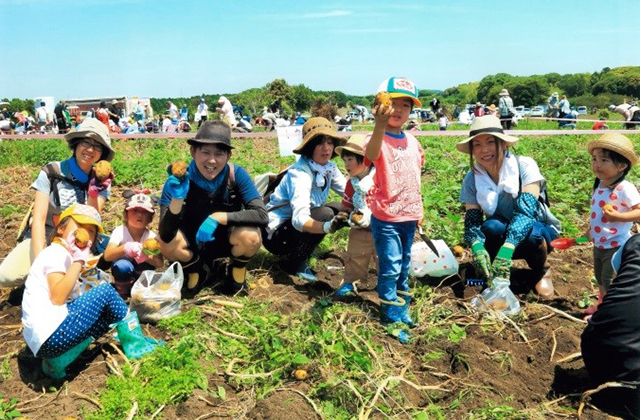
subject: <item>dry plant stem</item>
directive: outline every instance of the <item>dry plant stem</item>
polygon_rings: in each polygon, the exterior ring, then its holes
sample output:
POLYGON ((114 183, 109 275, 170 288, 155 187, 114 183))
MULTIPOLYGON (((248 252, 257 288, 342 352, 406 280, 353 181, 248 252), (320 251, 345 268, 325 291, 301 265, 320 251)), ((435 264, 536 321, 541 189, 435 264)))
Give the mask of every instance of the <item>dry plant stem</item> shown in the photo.
POLYGON ((587 321, 574 317, 570 315, 565 312, 545 304, 537 304, 555 313, 572 321, 577 322, 582 324, 586 324, 588 322, 587 321))
POLYGON ((253 374, 237 374, 232 372, 234 365, 239 362, 247 362, 242 359, 233 358, 229 363, 225 371, 226 375, 243 379, 254 378, 260 378, 269 377, 283 368, 278 368, 270 372, 261 373, 253 374))
POLYGON ((113 343, 111 342, 107 343, 114 349, 116 350, 116 352, 120 354, 127 363, 127 364, 131 366, 131 363, 127 356, 113 343))
POLYGON ((244 336, 235 334, 221 329, 213 325, 210 326, 216 331, 226 336, 240 340, 252 340, 248 337, 244 336))
POLYGON ((571 354, 561 359, 560 359, 556 362, 557 364, 567 362, 569 362, 582 357, 582 356, 581 352, 577 352, 572 354, 571 354))
POLYGON ((554 357, 557 346, 557 341, 555 333, 557 330, 561 328, 561 327, 558 328, 552 331, 552 336, 553 344, 551 352, 549 361, 552 362, 554 357))
POLYGON ((449 392, 449 390, 438 386, 424 386, 418 385, 400 376, 390 376, 385 379, 379 386, 374 396, 369 403, 367 409, 367 405, 363 406, 359 414, 358 419, 361 420, 367 420, 371 414, 372 410, 384 389, 386 388, 391 381, 401 381, 411 386, 416 390, 429 391, 438 391, 449 392))
POLYGON ((131 420, 134 418, 138 411, 138 405, 137 401, 133 400, 133 405, 126 419, 127 420, 131 420))
POLYGON ((32 399, 16 404, 16 408, 19 409, 20 409, 19 407, 38 400, 44 396, 45 394, 46 396, 46 392, 43 392, 36 397, 32 399))
POLYGON ((41 409, 47 406, 57 399, 60 394, 63 390, 67 388, 67 384, 65 381, 65 383, 57 392, 53 398, 43 405, 32 407, 21 408, 20 410, 23 414, 24 413, 41 409))
POLYGON ((322 413, 318 408, 314 402, 308 396, 302 392, 298 390, 290 388, 279 388, 275 390, 278 391, 287 391, 294 392, 302 396, 312 407, 320 419, 324 419, 322 413))
POLYGON ((100 409, 102 409, 103 408, 101 404, 96 400, 88 396, 77 392, 76 392, 71 393, 75 395, 79 398, 87 401, 90 402, 95 405, 100 409))
POLYGON ((153 420, 165 407, 165 405, 163 404, 154 412, 150 418, 150 420, 153 420))

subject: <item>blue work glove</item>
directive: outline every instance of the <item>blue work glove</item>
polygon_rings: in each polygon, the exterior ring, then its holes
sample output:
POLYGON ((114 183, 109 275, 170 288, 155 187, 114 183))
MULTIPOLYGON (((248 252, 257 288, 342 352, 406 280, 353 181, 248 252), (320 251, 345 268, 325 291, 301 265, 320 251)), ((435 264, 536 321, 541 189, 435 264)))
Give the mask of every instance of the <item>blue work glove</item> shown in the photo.
POLYGON ((196 243, 199 245, 203 243, 210 242, 215 240, 214 233, 219 224, 219 222, 211 216, 208 216, 205 220, 200 226, 196 234, 196 243))
POLYGON ((171 196, 172 199, 185 199, 189 190, 189 178, 190 177, 186 176, 179 178, 171 174, 171 166, 169 166, 168 171, 169 176, 165 184, 166 187, 171 196))
POLYGON ((509 280, 510 276, 510 272, 512 264, 512 257, 514 252, 514 248, 507 246, 503 245, 500 249, 493 263, 492 267, 492 271, 494 278, 499 278, 509 280))

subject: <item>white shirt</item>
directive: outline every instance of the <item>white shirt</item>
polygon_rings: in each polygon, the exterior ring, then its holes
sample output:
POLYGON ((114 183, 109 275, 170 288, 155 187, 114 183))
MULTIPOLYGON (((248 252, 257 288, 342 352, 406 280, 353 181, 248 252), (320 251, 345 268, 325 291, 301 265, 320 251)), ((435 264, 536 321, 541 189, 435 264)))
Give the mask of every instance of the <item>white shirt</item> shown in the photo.
POLYGON ((231 103, 228 99, 224 97, 220 97, 220 98, 223 102, 220 108, 222 112, 222 113, 227 120, 229 124, 232 128, 237 126, 237 122, 235 118, 235 116, 233 112, 233 107, 231 103))
MULTIPOLYGON (((118 246, 123 245, 130 242, 137 242, 133 238, 128 229, 124 224, 120 226, 116 227, 112 233, 109 241, 109 245, 113 245, 118 246)), ((156 234, 149 229, 146 229, 141 238, 140 243, 142 243, 150 238, 155 238, 156 234)), ((125 256, 124 258, 131 259, 125 256)))
POLYGON ((207 103, 200 103, 198 106, 197 111, 197 115, 201 116, 200 117, 204 116, 208 116, 208 106, 205 104, 207 103))
POLYGON ((47 277, 50 273, 66 273, 72 263, 71 255, 64 247, 58 244, 53 244, 43 250, 33 262, 26 281, 22 304, 22 322, 24 326, 23 335, 27 344, 32 351, 36 355, 42 345, 56 330, 68 315, 68 309, 66 304, 56 305, 52 302, 47 277))
POLYGON ((172 118, 177 118, 179 114, 178 109, 176 105, 172 103, 169 108, 169 113, 172 118))
POLYGON ((43 106, 36 108, 36 113, 37 121, 40 122, 47 122, 48 120, 47 115, 47 111, 45 107, 43 106))

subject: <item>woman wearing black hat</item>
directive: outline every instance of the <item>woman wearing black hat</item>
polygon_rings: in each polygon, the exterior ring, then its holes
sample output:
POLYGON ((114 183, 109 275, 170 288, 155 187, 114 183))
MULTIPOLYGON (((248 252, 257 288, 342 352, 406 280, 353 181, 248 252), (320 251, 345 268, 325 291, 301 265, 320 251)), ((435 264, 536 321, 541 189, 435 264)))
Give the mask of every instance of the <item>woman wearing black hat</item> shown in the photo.
POLYGON ((188 141, 192 158, 186 176, 180 177, 170 174, 165 184, 160 202, 161 214, 159 233, 162 254, 171 261, 180 261, 187 275, 183 289, 184 295, 193 296, 204 286, 215 259, 230 257, 230 264, 224 267, 223 277, 227 291, 237 293, 245 284, 246 265, 261 246, 260 227, 267 225, 267 213, 261 197, 246 170, 229 162, 232 150, 230 127, 220 121, 205 121, 194 138, 188 141))
POLYGON ((326 204, 331 189, 343 197, 346 184, 346 179, 331 160, 337 156, 334 147, 345 144, 345 140, 337 136, 334 126, 326 119, 321 117, 309 118, 303 127, 303 141, 293 152, 302 156, 291 166, 271 196, 267 206, 269 213, 269 225, 263 230, 264 246, 269 252, 285 257, 280 265, 285 271, 297 275, 307 281, 315 281, 316 277, 307 264, 313 251, 327 233, 333 233, 339 228, 347 225, 346 219, 337 214, 343 207, 338 203, 334 203, 330 206, 326 204))

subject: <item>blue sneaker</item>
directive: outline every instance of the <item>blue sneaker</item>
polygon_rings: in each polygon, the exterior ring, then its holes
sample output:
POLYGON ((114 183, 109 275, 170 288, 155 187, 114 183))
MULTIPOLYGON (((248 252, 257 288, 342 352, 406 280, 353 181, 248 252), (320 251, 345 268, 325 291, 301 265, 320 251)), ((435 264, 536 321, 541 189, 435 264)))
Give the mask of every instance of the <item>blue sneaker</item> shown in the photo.
POLYGON ((313 282, 317 281, 317 278, 311 269, 308 265, 307 261, 305 261, 298 269, 295 274, 299 277, 308 282, 313 282))
POLYGON ((282 260, 279 264, 280 268, 285 272, 291 275, 295 275, 308 282, 313 282, 317 281, 317 278, 311 269, 308 264, 308 260, 299 261, 291 260, 282 260))
POLYGON ((352 283, 344 283, 335 293, 336 298, 337 297, 351 297, 355 296, 355 289, 352 283))

